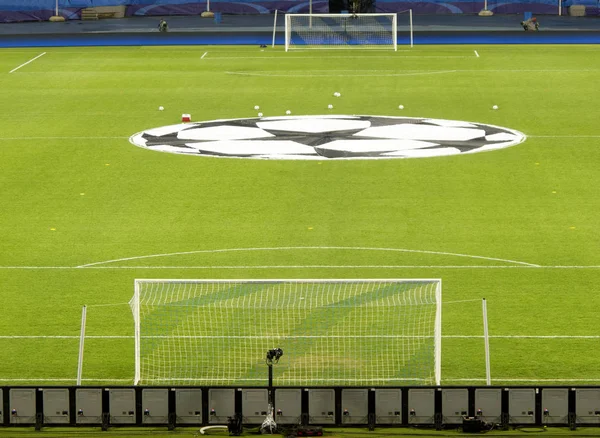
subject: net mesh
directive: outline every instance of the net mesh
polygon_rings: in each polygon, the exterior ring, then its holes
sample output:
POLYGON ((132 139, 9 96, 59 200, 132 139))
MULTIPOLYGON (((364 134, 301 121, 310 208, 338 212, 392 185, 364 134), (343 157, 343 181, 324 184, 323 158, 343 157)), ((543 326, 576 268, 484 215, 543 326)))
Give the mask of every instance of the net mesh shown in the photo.
POLYGON ((439 280, 399 281, 215 281, 151 281, 137 280, 137 291, 131 303, 135 315, 139 314, 139 384, 158 384, 237 385, 264 386, 267 377, 266 352, 273 348, 281 348, 285 353, 275 369, 274 384, 293 386, 316 385, 354 385, 435 384, 435 345, 440 339, 435 327, 439 280))
POLYGON ((287 14, 286 19, 286 26, 287 48, 346 48, 354 46, 381 48, 387 46, 394 49, 397 35, 396 14, 287 14))

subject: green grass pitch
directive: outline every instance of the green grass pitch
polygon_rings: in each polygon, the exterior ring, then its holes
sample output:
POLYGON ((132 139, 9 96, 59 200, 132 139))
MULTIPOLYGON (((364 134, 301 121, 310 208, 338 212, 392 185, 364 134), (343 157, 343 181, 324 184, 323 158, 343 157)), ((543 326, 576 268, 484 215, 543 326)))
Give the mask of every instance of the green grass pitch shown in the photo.
POLYGON ((0 59, 2 106, 0 117, 0 322, 0 385, 75 383, 81 308, 89 305, 83 382, 127 384, 133 381, 133 319, 127 303, 132 295, 134 278, 439 278, 443 279, 442 384, 485 384, 481 297, 488 300, 492 382, 498 384, 600 383, 598 318, 600 273, 600 171, 600 125, 595 94, 600 70, 600 46, 419 46, 391 51, 297 51, 252 47, 166 47, 2 49, 0 59), (451 157, 366 161, 270 161, 190 157, 143 150, 128 143, 129 136, 145 129, 178 123, 182 113, 190 113, 195 121, 256 116, 255 104, 266 116, 292 114, 324 114, 332 102, 336 114, 396 115, 480 122, 519 130, 529 136, 523 144, 497 151, 451 157), (45 55, 9 73, 45 50, 45 55))

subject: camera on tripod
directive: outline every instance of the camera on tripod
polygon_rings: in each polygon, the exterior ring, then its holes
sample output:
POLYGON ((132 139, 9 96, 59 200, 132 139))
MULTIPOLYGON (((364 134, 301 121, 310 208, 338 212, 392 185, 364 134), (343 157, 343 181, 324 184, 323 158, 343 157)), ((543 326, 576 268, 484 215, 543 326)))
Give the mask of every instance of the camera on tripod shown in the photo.
POLYGON ((280 348, 276 348, 267 351, 266 358, 267 362, 273 363, 277 363, 283 354, 283 350, 280 348))

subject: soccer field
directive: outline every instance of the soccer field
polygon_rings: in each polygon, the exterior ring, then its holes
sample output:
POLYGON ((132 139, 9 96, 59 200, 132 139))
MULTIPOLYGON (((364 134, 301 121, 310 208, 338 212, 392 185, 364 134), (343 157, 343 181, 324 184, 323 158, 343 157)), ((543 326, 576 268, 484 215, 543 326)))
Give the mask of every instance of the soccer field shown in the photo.
POLYGON ((485 372, 481 298, 488 300, 492 384, 599 384, 598 318, 600 273, 600 124, 595 94, 600 70, 600 46, 462 46, 399 47, 399 51, 325 50, 286 52, 280 47, 169 47, 2 49, 0 56, 3 111, 0 115, 0 304, 1 384, 75 384, 82 305, 88 305, 83 383, 131 384, 134 376, 133 318, 129 305, 135 278, 261 279, 276 278, 441 278, 443 286, 442 347, 442 384, 484 384, 485 372), (193 122, 257 117, 256 104, 265 117, 286 115, 349 115, 402 116, 472 122, 508 128, 526 134, 525 142, 502 150, 426 158, 371 160, 264 160, 190 156, 147 150, 130 144, 129 137, 144 130, 181 123, 181 113, 191 113, 193 122))

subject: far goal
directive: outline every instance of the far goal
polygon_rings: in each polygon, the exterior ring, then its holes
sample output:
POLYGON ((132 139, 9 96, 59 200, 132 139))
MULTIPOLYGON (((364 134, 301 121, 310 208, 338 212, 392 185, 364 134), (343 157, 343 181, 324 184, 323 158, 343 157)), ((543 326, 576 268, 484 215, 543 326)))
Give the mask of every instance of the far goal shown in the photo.
POLYGON ((327 49, 359 47, 364 48, 376 48, 397 50, 397 13, 367 13, 349 14, 285 14, 285 50, 317 48, 327 49))
POLYGON ((284 353, 274 372, 273 383, 280 386, 357 385, 381 386, 392 385, 439 385, 441 378, 441 279, 309 280, 161 280, 143 279, 135 281, 135 292, 130 302, 135 324, 135 384, 154 385, 232 385, 267 386, 266 353, 274 349, 281 349, 284 353))

